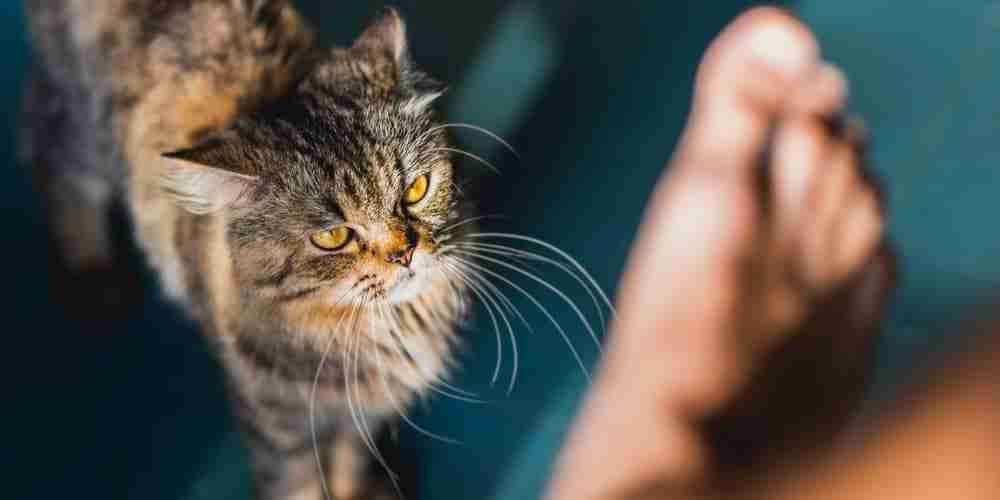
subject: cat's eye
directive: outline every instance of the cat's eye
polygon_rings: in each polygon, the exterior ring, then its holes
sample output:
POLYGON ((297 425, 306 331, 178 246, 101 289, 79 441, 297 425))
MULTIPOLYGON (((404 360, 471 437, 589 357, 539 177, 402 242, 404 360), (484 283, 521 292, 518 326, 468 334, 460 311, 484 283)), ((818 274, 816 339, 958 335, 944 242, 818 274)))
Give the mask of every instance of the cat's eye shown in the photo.
POLYGON ((411 183, 404 196, 404 202, 408 205, 413 205, 423 200, 427 195, 429 187, 429 176, 425 174, 420 176, 411 183))
POLYGON ((353 239, 353 232, 350 228, 341 226, 327 230, 317 232, 311 235, 310 239, 314 245, 323 250, 330 251, 334 251, 339 250, 347 245, 353 239))

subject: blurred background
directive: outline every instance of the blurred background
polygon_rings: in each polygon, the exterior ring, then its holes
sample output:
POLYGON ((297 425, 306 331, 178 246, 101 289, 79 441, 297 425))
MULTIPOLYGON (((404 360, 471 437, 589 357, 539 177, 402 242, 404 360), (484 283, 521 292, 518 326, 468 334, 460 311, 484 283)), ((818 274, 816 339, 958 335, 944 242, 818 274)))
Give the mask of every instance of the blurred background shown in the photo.
MULTIPOLYGON (((400 0, 417 62, 451 87, 441 106, 446 120, 483 126, 510 140, 520 153, 520 160, 484 136, 456 134, 461 146, 494 162, 504 175, 487 177, 474 163, 462 166, 481 179, 481 211, 506 217, 488 222, 487 228, 539 237, 572 253, 612 293, 647 197, 673 147, 686 115, 694 68, 709 40, 750 2, 728 0, 607 2, 576 0, 477 0, 473 2, 400 0)), ((0 74, 0 162, 0 196, 8 239, 3 254, 15 280, 4 293, 8 398, 5 404, 4 498, 244 499, 249 493, 245 454, 229 420, 217 368, 191 325, 158 297, 151 275, 141 276, 142 296, 131 316, 104 326, 80 326, 52 304, 45 228, 26 171, 15 163, 17 107, 30 58, 19 1, 5 0, 0 7, 5 69, 0 74)), ((785 1, 816 30, 828 58, 845 68, 852 81, 851 109, 863 116, 874 134, 873 160, 888 186, 892 236, 901 251, 903 278, 881 347, 876 396, 889 394, 922 354, 947 344, 955 307, 993 295, 1000 280, 1000 233, 991 226, 1000 189, 1000 1, 915 2, 903 0, 785 1)), ((485 314, 468 327, 468 345, 455 384, 491 400, 483 406, 433 397, 415 409, 418 424, 464 443, 458 446, 435 441, 404 427, 398 428, 399 455, 414 467, 405 468, 408 498, 441 500, 475 498, 536 499, 587 381, 566 345, 541 314, 527 313, 535 331, 519 331, 520 368, 516 388, 507 396, 511 351, 505 340, 502 379, 491 388, 497 343, 485 314)), ((339 0, 297 1, 330 43, 348 44, 383 3, 339 0)), ((555 295, 533 288, 564 326, 585 363, 592 364, 598 355, 586 329, 555 295)), ((590 299, 578 289, 570 296, 586 305, 590 299)), ((551 274, 569 291, 575 283, 551 274)), ((527 312, 531 303, 516 301, 527 312)))

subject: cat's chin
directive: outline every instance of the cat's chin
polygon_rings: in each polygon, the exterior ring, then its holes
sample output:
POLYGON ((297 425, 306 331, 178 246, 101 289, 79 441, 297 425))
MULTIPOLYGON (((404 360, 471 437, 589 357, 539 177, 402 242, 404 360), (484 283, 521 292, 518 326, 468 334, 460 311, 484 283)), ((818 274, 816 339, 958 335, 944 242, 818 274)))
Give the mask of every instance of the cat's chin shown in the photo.
POLYGON ((417 271, 403 277, 386 293, 386 300, 391 304, 400 304, 414 301, 430 284, 426 276, 426 273, 417 271))

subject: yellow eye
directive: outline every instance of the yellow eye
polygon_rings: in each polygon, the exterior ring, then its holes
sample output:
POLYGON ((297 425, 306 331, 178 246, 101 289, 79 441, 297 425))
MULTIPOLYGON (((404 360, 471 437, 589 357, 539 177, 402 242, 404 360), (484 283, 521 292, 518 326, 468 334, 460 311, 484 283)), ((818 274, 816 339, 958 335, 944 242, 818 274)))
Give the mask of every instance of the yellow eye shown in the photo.
POLYGON ((415 180, 409 187, 405 193, 404 200, 407 205, 411 205, 419 202, 424 199, 428 192, 429 184, 429 175, 422 175, 415 180))
POLYGON ((353 236, 353 231, 349 228, 341 226, 339 227, 315 233, 310 238, 313 244, 323 250, 329 251, 333 251, 341 249, 349 243, 353 236))

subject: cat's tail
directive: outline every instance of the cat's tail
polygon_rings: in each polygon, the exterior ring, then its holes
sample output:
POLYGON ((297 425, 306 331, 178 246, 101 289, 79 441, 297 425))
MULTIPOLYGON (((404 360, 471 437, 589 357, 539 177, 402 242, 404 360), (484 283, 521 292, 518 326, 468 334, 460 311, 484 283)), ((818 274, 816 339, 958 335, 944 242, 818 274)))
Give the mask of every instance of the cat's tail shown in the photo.
POLYGON ((18 160, 28 168, 34 188, 40 199, 40 207, 48 228, 47 245, 39 245, 45 254, 50 295, 66 314, 94 327, 87 330, 107 330, 108 321, 123 317, 131 311, 142 296, 141 265, 131 248, 128 227, 118 195, 120 191, 115 180, 121 170, 110 145, 109 131, 97 125, 86 98, 68 84, 54 81, 49 70, 41 65, 35 65, 25 87, 18 127, 18 160))

